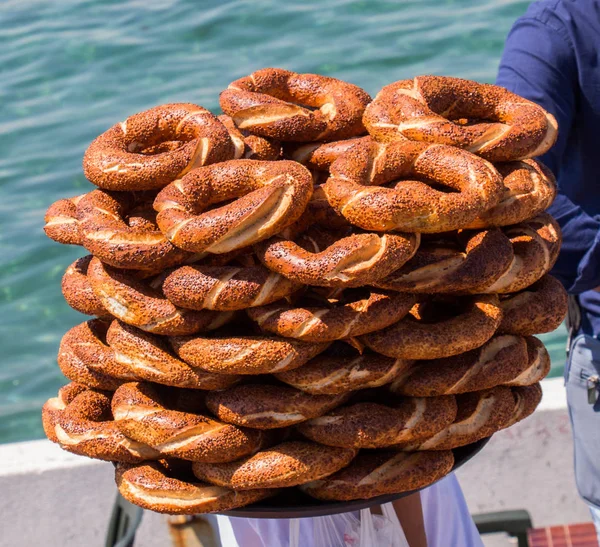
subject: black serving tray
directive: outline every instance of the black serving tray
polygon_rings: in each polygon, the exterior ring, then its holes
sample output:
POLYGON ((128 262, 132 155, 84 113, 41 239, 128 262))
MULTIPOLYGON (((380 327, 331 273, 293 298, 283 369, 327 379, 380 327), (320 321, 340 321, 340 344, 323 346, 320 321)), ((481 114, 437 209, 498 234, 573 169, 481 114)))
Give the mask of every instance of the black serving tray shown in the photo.
MULTIPOLYGON (((323 516, 354 511, 390 502, 411 495, 419 490, 416 490, 375 497, 371 499, 335 502, 318 500, 307 495, 297 489, 289 489, 276 496, 266 499, 261 502, 224 512, 219 514, 235 517, 252 518, 303 518, 323 516)), ((474 443, 453 450, 455 458, 453 472, 463 465, 483 449, 491 437, 488 437, 474 443)))

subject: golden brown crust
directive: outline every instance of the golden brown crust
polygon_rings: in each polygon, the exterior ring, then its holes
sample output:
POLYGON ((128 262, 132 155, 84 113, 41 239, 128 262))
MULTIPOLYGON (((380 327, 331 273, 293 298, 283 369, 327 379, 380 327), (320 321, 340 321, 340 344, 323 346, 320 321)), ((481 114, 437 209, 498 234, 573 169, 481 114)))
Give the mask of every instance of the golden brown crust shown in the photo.
POLYGON ((490 436, 499 430, 508 426, 512 419, 515 410, 515 400, 511 388, 504 386, 500 386, 487 390, 457 395, 458 413, 454 422, 436 435, 422 442, 395 445, 395 448, 406 451, 421 450, 446 450, 467 445, 490 436))
POLYGON ((58 418, 70 402, 79 394, 89 389, 87 386, 73 382, 60 388, 56 397, 47 400, 42 407, 42 424, 46 436, 51 442, 58 443, 59 441, 55 429, 58 418))
POLYGON ((393 381, 402 374, 410 366, 411 362, 405 360, 389 358, 375 353, 367 353, 350 358, 326 355, 317 357, 301 367, 288 371, 275 374, 278 379, 296 388, 311 394, 330 394, 347 393, 355 390, 378 387, 393 381))
POLYGON ((102 317, 111 316, 94 293, 87 277, 87 272, 89 264, 93 256, 88 255, 78 259, 69 266, 63 276, 61 284, 63 296, 70 307, 84 314, 102 317))
POLYGON ((86 151, 83 162, 85 176, 98 187, 108 190, 145 190, 161 188, 196 167, 232 159, 234 155, 234 147, 227 130, 219 120, 206 109, 190 103, 175 103, 162 105, 134 115, 115 125, 95 139, 86 151), (172 143, 163 150, 160 143, 172 143))
POLYGON ((338 408, 322 416, 310 420, 297 426, 298 430, 306 437, 313 441, 332 446, 355 448, 380 448, 403 443, 412 443, 429 438, 447 428, 456 418, 457 408, 455 399, 452 395, 429 398, 399 398, 391 404, 384 404, 369 402, 362 402, 338 408))
POLYGON ((262 500, 277 493, 276 489, 237 491, 196 482, 190 482, 175 478, 167 471, 166 467, 157 462, 135 465, 118 464, 116 468, 115 479, 121 495, 130 502, 149 510, 162 513, 173 514, 194 514, 226 511, 262 500))
POLYGON ((399 268, 414 255, 418 247, 420 239, 418 234, 394 234, 356 233, 340 238, 332 234, 327 234, 320 230, 312 229, 295 242, 276 237, 254 247, 258 258, 271 270, 299 283, 316 286, 322 286, 339 288, 369 285, 399 268))
POLYGON ((292 225, 282 231, 279 236, 285 239, 289 239, 293 240, 308 230, 313 226, 321 227, 330 231, 351 231, 352 226, 338 211, 331 206, 327 198, 323 189, 324 180, 320 183, 315 182, 311 199, 301 217, 292 225))
POLYGON ((45 220, 44 231, 48 237, 57 242, 64 244, 81 245, 81 237, 79 231, 79 224, 77 214, 77 204, 83 195, 73 197, 59 200, 50 205, 45 215, 45 220))
POLYGON ((206 404, 209 410, 223 421, 241 426, 259 429, 272 429, 290 426, 321 415, 342 403, 347 398, 345 394, 337 395, 311 395, 287 386, 259 384, 247 384, 233 387, 223 391, 207 393, 206 404))
POLYGON ((500 202, 490 209, 486 211, 477 219, 466 228, 479 228, 493 226, 504 226, 517 224, 544 212, 553 202, 557 192, 557 183, 551 171, 540 162, 534 159, 527 159, 517 162, 501 163, 494 165, 503 178, 504 194, 500 202))
POLYGON ((154 222, 156 214, 151 209, 143 211, 144 217, 142 223, 134 208, 137 204, 132 194, 123 192, 108 192, 101 190, 95 190, 83 196, 78 202, 77 211, 82 245, 93 255, 109 265, 120 268, 155 271, 179 264, 191 258, 191 254, 172 245, 158 229, 154 222))
POLYGON ((225 323, 231 318, 231 314, 207 310, 197 311, 178 308, 167 299, 159 288, 154 288, 149 282, 139 280, 132 274, 124 270, 118 270, 101 262, 95 258, 90 262, 88 270, 88 278, 94 292, 104 307, 117 319, 151 333, 169 335, 186 335, 205 330, 211 330, 225 323))
POLYGON ((453 147, 414 142, 405 140, 384 144, 368 140, 356 145, 334 162, 330 169, 331 175, 323 188, 330 204, 352 224, 366 230, 436 233, 460 229, 472 222, 481 214, 498 203, 503 193, 501 177, 490 163, 470 153, 453 147), (453 191, 445 192, 436 189, 431 183, 453 191))
POLYGON ((523 387, 532 385, 538 383, 547 376, 551 368, 551 362, 550 355, 541 341, 533 336, 524 337, 527 345, 528 361, 528 366, 521 373, 506 384, 515 387, 523 387))
POLYGON ((261 488, 277 488, 290 487, 326 477, 348 465, 357 454, 357 450, 331 447, 309 442, 295 441, 288 441, 261 451, 249 458, 230 463, 220 464, 193 463, 193 473, 201 480, 213 484, 237 490, 245 490, 261 488))
POLYGON ((235 384, 240 380, 240 376, 213 373, 194 367, 174 357, 168 347, 166 340, 115 320, 110 323, 100 320, 90 320, 74 327, 67 332, 61 342, 58 357, 59 367, 68 378, 92 388, 113 391, 125 381, 150 381, 161 384, 185 388, 208 390, 220 390, 235 384))
POLYGON ((226 128, 233 143, 235 148, 235 153, 233 159, 241 159, 239 158, 269 161, 275 161, 281 159, 282 153, 282 148, 280 143, 274 140, 261 137, 244 130, 240 130, 229 116, 225 115, 221 115, 217 117, 226 128))
POLYGON ((355 145, 370 140, 370 137, 366 136, 331 142, 318 142, 289 146, 286 151, 292 159, 306 166, 307 168, 322 172, 328 172, 333 162, 355 145))
POLYGON ((112 402, 112 409, 116 426, 128 437, 153 447, 163 456, 212 463, 233 461, 253 453, 263 447, 268 440, 267 436, 261 431, 244 429, 215 420, 202 413, 202 399, 198 392, 188 392, 182 389, 173 389, 142 382, 133 382, 122 385, 115 393, 112 402))
POLYGON ((550 271, 556 262, 562 241, 561 233, 559 225, 549 214, 544 213, 517 225, 508 227, 503 230, 513 245, 514 256, 513 261, 505 273, 492 284, 484 287, 480 286, 472 287, 472 292, 498 293, 502 294, 518 292, 534 283, 550 271))
POLYGON ((59 367, 65 376, 72 381, 96 389, 108 391, 114 391, 125 381, 132 379, 127 370, 117 364, 112 349, 106 345, 106 333, 110 323, 99 319, 94 319, 83 323, 72 328, 63 336, 59 348, 57 359, 59 367))
POLYGON ((479 347, 492 337, 500 324, 502 316, 497 295, 480 295, 471 297, 462 297, 453 301, 449 308, 451 313, 449 317, 439 313, 440 302, 433 300, 417 304, 405 318, 388 328, 362 336, 361 340, 365 345, 378 353, 392 357, 407 359, 435 359, 459 354, 479 347))
POLYGON ((178 356, 191 365, 214 373, 250 375, 264 374, 287 371, 301 366, 326 349, 330 343, 323 342, 319 343, 307 342, 271 336, 218 336, 206 337, 202 336, 182 337, 174 337, 170 339, 171 345, 178 356))
POLYGON ((142 380, 175 387, 208 390, 219 390, 232 386, 240 380, 240 376, 232 374, 219 374, 207 371, 184 362, 174 356, 170 349, 166 339, 147 333, 129 325, 115 320, 111 324, 106 335, 106 339, 112 350, 114 361, 119 365, 117 370, 106 370, 110 375, 130 380, 142 380), (127 377, 122 376, 122 371, 126 371, 127 377))
POLYGON ((283 301, 247 310, 249 317, 258 323, 261 329, 282 336, 307 341, 322 342, 354 337, 385 328, 403 318, 417 301, 412 295, 378 290, 370 290, 366 297, 355 299, 350 295, 346 300, 343 293, 335 300, 325 300, 321 307, 309 306, 304 307, 301 301, 292 306, 283 301))
POLYGON ((244 309, 269 304, 287 296, 299 289, 300 285, 279 274, 272 272, 262 265, 246 266, 224 266, 190 265, 178 268, 167 275, 162 286, 165 295, 174 305, 185 308, 200 310, 205 309, 227 311, 244 309))
POLYGON ((503 314, 503 318, 499 328, 499 332, 524 335, 530 335, 551 332, 557 328, 563 320, 567 312, 568 296, 562 284, 556 278, 546 275, 537 282, 516 294, 509 294, 500 300, 500 304, 503 314))
POLYGON ((225 253, 269 238, 293 223, 301 216, 309 201, 312 193, 312 177, 306 168, 296 162, 286 161, 269 162, 253 160, 231 160, 192 171, 163 189, 158 195, 153 205, 158 213, 157 220, 160 229, 171 242, 178 247, 193 252, 225 253), (228 201, 232 202, 216 208, 209 207, 228 201))
POLYGON ((59 397, 51 399, 45 404, 42 416, 46 433, 50 440, 59 444, 66 451, 92 458, 117 462, 137 462, 158 458, 158 453, 150 447, 124 436, 115 425, 110 409, 111 395, 105 392, 81 388, 72 384, 59 392, 59 397))
POLYGON ((492 229, 473 232, 463 232, 444 237, 438 240, 426 240, 422 242, 414 257, 401 268, 375 283, 377 287, 406 292, 431 294, 438 293, 452 293, 471 292, 472 287, 488 286, 495 282, 511 265, 514 257, 513 248, 509 238, 498 229, 492 229))
POLYGON ((516 423, 523 420, 532 414, 540 403, 542 399, 542 390, 541 385, 539 383, 527 386, 512 387, 512 392, 515 402, 513 414, 510 420, 505 426, 505 428, 510 427, 516 423))
POLYGON ((454 464, 454 457, 452 451, 401 453, 393 451, 378 450, 361 452, 350 465, 326 478, 308 483, 299 487, 307 494, 320 500, 344 500, 367 499, 382 495, 391 494, 421 489, 441 479, 451 471, 454 464))
POLYGON ((440 359, 415 361, 407 370, 392 383, 389 390, 399 395, 419 397, 432 397, 477 391, 511 383, 528 369, 530 363, 526 339, 518 336, 502 335, 493 337, 481 347, 462 354, 440 359))
POLYGON ((255 134, 284 141, 302 142, 343 139, 363 134, 365 130, 361 120, 364 110, 371 99, 368 94, 356 86, 337 79, 314 74, 300 74, 277 68, 265 68, 232 82, 220 96, 220 105, 224 112, 232 117, 237 127, 255 134), (301 104, 315 109, 304 108, 301 104))
POLYGON ((557 136, 557 124, 555 118, 541 107, 501 87, 446 76, 418 76, 409 80, 401 80, 384 87, 365 111, 363 121, 371 135, 384 142, 407 138, 412 140, 449 145, 466 149, 491 161, 510 161, 542 155, 554 144, 557 136), (463 119, 486 122, 465 125, 451 121, 463 119))

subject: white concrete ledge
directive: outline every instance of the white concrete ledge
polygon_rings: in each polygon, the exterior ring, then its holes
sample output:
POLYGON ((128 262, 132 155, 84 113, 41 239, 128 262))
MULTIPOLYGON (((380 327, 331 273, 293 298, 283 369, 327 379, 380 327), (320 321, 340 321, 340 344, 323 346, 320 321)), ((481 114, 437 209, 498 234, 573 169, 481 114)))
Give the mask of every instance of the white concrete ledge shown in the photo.
POLYGON ((0 460, 2 464, 0 468, 0 477, 10 475, 36 473, 45 472, 58 469, 63 469, 91 465, 99 462, 63 451, 60 447, 46 440, 36 440, 26 442, 12 443, 0 445, 0 460))
POLYGON ((537 412, 552 410, 566 409, 567 407, 566 391, 564 385, 564 381, 562 377, 554 378, 547 379, 541 382, 543 397, 541 402, 537 410, 537 412))

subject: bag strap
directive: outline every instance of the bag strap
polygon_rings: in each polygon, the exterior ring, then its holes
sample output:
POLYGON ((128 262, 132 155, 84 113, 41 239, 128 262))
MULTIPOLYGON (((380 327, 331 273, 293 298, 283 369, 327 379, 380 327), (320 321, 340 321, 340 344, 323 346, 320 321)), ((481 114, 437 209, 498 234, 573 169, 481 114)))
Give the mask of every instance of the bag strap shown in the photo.
POLYGON ((397 540, 396 545, 403 547, 409 547, 409 545, 402 527, 392 503, 381 504, 382 512, 385 517, 392 522, 397 532, 397 540))
POLYGON ((566 352, 568 358, 570 351, 571 343, 575 335, 580 330, 582 316, 580 303, 577 295, 568 295, 568 308, 566 320, 566 325, 568 332, 566 352))
POLYGON ((360 510, 360 541, 359 543, 360 547, 377 547, 376 542, 376 532, 373 523, 373 516, 369 508, 360 510))

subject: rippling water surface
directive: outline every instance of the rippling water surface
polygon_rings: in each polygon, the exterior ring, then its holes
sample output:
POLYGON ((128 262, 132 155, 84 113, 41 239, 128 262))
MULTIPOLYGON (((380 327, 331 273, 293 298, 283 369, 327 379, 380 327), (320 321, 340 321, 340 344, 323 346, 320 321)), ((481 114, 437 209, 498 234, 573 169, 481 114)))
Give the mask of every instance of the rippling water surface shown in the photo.
MULTIPOLYGON (((136 112, 164 102, 191 101, 217 111, 219 92, 232 80, 261 67, 272 66, 336 76, 362 86, 372 94, 391 81, 424 73, 445 74, 493 82, 505 36, 515 18, 524 12, 528 3, 510 0, 323 1, 223 1, 161 0, 36 2, 25 0, 4 1, 0 7, 0 232, 0 442, 43 437, 39 408, 65 382, 54 360, 60 339, 65 331, 85 318, 65 305, 60 292, 60 277, 68 264, 83 253, 79 248, 62 246, 47 240, 42 231, 44 210, 56 199, 89 191, 91 187, 81 172, 81 158, 90 140, 113 124, 136 112)), ((549 336, 557 373, 562 364, 563 334, 549 336)))

